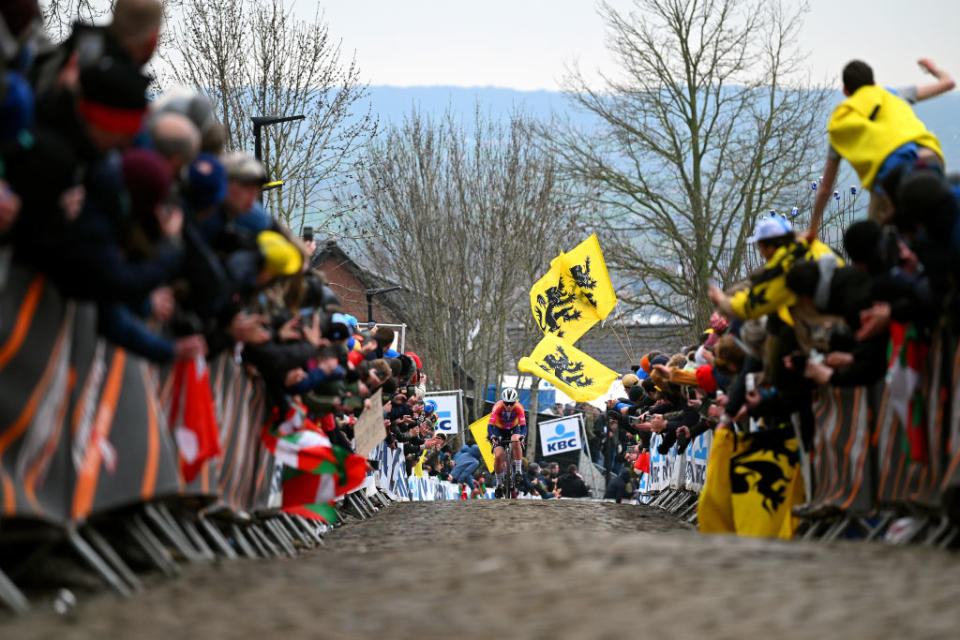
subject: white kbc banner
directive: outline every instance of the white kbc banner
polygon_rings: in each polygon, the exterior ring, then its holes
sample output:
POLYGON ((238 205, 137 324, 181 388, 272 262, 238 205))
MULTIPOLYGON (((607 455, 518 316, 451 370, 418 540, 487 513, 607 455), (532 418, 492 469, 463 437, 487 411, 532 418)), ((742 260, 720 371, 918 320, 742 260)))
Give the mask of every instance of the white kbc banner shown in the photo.
POLYGON ((559 419, 543 422, 538 425, 543 456, 547 456, 560 454, 581 449, 582 445, 580 425, 581 413, 559 419))

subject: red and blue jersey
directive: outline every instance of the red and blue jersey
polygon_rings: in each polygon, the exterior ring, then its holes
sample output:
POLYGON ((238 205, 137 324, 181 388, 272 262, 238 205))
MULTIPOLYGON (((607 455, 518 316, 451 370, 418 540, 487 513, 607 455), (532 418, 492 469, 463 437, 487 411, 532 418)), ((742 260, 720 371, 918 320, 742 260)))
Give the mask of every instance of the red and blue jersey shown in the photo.
POLYGON ((493 426, 506 430, 512 430, 518 427, 526 427, 525 413, 523 406, 518 402, 511 407, 507 407, 502 401, 497 401, 494 406, 490 416, 489 425, 493 426))

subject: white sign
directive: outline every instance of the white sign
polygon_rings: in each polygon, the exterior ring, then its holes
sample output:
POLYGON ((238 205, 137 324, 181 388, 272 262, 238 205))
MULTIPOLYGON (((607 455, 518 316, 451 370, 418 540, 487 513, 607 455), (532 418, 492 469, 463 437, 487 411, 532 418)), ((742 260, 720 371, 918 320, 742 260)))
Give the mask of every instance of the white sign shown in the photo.
POLYGON ((542 452, 545 457, 582 449, 582 442, 580 432, 580 424, 581 413, 560 419, 544 422, 537 425, 540 433, 542 452))
POLYGON ((713 432, 709 430, 695 438, 688 446, 686 457, 686 489, 693 491, 700 492, 705 481, 706 469, 709 456, 713 432))
POLYGON ((653 491, 661 491, 665 489, 669 486, 671 465, 668 455, 659 454, 658 448, 663 438, 658 433, 651 436, 650 450, 650 476, 649 489, 653 491))
POLYGON ((461 432, 460 417, 460 403, 461 393, 459 390, 451 392, 427 393, 425 400, 431 400, 435 402, 437 406, 437 413, 438 419, 435 430, 438 433, 443 433, 449 435, 454 435, 461 432))

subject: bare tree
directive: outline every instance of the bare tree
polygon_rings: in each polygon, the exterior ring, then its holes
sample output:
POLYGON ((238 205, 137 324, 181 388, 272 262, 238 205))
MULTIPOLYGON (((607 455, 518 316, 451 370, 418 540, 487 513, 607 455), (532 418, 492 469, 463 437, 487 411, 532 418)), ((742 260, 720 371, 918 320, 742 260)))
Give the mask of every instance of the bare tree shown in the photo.
POLYGON ((400 125, 392 126, 368 148, 359 176, 360 198, 369 222, 380 233, 365 244, 373 268, 403 284, 413 298, 408 306, 409 322, 422 337, 422 355, 436 367, 432 382, 442 387, 463 385, 466 375, 476 380, 475 411, 482 407, 482 391, 488 383, 498 385, 506 364, 529 352, 540 334, 534 328, 527 295, 532 284, 548 269, 549 261, 569 239, 576 212, 560 192, 554 159, 536 145, 522 115, 514 114, 507 123, 493 119, 477 108, 473 122, 464 126, 449 111, 437 120, 415 111, 400 125), (523 344, 510 344, 506 326, 525 322, 530 329, 523 344))
POLYGON ((111 12, 113 3, 105 0, 43 0, 40 4, 44 27, 49 37, 56 42, 62 41, 70 34, 73 24, 78 21, 90 23, 98 21, 111 12))
POLYGON ((210 98, 228 132, 229 146, 234 149, 253 149, 252 116, 280 116, 305 115, 307 119, 263 127, 263 156, 269 175, 286 183, 283 189, 267 192, 266 202, 272 213, 296 231, 308 224, 330 230, 346 210, 334 204, 331 190, 344 187, 351 179, 354 159, 376 130, 376 120, 371 114, 366 85, 362 84, 356 59, 344 60, 341 43, 332 36, 319 9, 311 22, 297 19, 282 0, 184 0, 178 12, 168 20, 169 41, 162 55, 167 64, 167 81, 197 88, 210 98))
POLYGON ((610 264, 634 293, 625 296, 634 310, 664 314, 697 329, 706 326, 711 309, 707 294, 710 279, 728 284, 743 277, 746 240, 759 214, 774 206, 783 194, 804 179, 820 142, 827 90, 807 87, 799 73, 801 58, 796 46, 803 8, 788 13, 776 0, 634 0, 632 12, 622 14, 605 2, 599 7, 608 31, 608 45, 620 65, 616 73, 602 75, 602 87, 592 87, 577 68, 568 73, 567 87, 572 102, 599 123, 592 131, 559 122, 539 129, 548 147, 563 157, 565 173, 605 225, 610 264))

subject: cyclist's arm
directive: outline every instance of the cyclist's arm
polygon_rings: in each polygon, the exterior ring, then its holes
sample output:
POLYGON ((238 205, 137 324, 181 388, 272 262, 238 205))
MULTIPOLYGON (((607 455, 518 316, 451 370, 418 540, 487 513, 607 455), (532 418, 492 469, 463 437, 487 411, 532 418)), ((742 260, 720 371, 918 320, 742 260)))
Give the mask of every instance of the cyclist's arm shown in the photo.
POLYGON ((494 406, 491 412, 490 417, 488 424, 491 426, 500 427, 502 422, 501 414, 502 408, 502 403, 498 401, 494 406))

